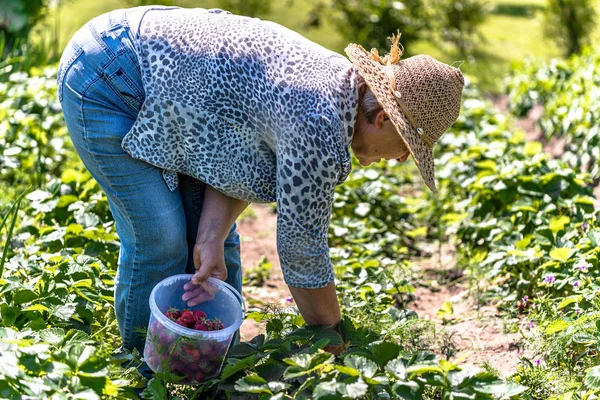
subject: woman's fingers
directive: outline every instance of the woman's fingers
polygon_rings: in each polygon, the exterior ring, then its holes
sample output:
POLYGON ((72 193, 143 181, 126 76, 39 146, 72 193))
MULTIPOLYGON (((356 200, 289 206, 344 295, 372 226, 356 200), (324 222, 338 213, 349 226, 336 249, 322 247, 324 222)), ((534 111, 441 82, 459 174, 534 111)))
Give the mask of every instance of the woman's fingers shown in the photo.
POLYGON ((199 304, 212 300, 215 296, 208 293, 204 292, 199 295, 195 297, 190 299, 187 303, 188 307, 193 307, 199 304))
POLYGON ((204 289, 201 287, 197 287, 197 288, 190 290, 187 291, 183 294, 182 299, 182 300, 187 302, 187 301, 191 299, 200 296, 203 292, 204 294, 204 289))
POLYGON ((185 292, 182 297, 182 300, 186 302, 189 307, 192 307, 196 305, 213 299, 215 295, 218 288, 217 286, 208 282, 202 282, 198 285, 191 282, 189 282, 184 285, 185 292))

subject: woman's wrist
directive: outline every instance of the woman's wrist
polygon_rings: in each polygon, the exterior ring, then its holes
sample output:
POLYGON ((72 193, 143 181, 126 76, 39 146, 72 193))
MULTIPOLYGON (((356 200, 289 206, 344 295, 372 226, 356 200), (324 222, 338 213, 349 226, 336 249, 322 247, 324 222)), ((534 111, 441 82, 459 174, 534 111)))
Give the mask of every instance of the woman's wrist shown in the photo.
POLYGON ((229 221, 208 220, 205 218, 200 218, 197 234, 196 240, 196 244, 206 244, 210 243, 217 242, 223 243, 227 237, 231 228, 232 224, 230 226, 229 221))

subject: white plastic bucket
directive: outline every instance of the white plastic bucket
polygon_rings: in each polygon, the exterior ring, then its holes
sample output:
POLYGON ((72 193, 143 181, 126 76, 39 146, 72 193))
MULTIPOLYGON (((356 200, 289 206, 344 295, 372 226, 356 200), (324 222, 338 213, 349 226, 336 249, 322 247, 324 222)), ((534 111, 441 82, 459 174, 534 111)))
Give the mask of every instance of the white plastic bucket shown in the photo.
POLYGON ((215 278, 209 278, 206 283, 216 292, 212 299, 190 308, 182 298, 185 291, 183 286, 190 281, 193 275, 189 274, 182 274, 169 277, 158 283, 152 291, 149 300, 151 313, 144 351, 145 361, 154 372, 168 372, 185 378, 178 383, 190 384, 204 382, 219 374, 233 336, 242 324, 245 313, 245 303, 242 297, 231 285, 215 278), (178 325, 167 317, 166 312, 171 308, 197 310, 203 311, 209 319, 218 318, 222 321, 225 329, 213 331, 198 331, 178 325))

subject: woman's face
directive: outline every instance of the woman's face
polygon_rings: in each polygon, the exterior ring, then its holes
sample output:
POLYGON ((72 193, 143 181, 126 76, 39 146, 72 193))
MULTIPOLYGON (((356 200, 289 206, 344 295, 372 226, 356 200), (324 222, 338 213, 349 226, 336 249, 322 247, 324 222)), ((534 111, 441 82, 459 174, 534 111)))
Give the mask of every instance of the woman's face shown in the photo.
POLYGON ((351 147, 360 164, 364 166, 368 166, 374 162, 379 162, 383 159, 389 160, 394 159, 400 162, 406 161, 410 153, 399 134, 392 123, 382 109, 375 117, 372 123, 365 118, 358 117, 356 124, 352 143, 351 147))

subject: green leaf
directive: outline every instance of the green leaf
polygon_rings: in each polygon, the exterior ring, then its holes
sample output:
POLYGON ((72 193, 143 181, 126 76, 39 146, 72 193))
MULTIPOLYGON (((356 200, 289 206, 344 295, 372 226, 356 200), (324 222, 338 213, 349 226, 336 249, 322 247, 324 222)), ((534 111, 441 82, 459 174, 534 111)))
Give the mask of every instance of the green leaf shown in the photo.
POLYGON ((366 358, 361 356, 350 355, 344 358, 344 363, 345 365, 358 371, 365 376, 370 378, 376 373, 378 368, 376 363, 366 358))
POLYGON ((406 367, 404 361, 401 359, 394 359, 387 363, 386 367, 385 368, 388 372, 392 373, 395 377, 401 380, 406 380, 406 367))
POLYGON ((538 154, 542 152, 543 148, 541 143, 536 141, 530 141, 525 144, 525 145, 523 149, 525 157, 526 156, 533 156, 538 154))
POLYGON ((360 376, 360 372, 357 370, 351 367, 336 365, 335 368, 337 370, 344 374, 352 376, 360 376))
POLYGON ((76 306, 72 303, 68 304, 55 306, 52 308, 50 312, 58 318, 67 321, 72 317, 76 310, 76 306))
POLYGON ((369 348, 378 364, 382 369, 391 360, 395 359, 400 354, 401 348, 399 344, 392 342, 383 342, 379 343, 375 343, 369 346, 369 348))
POLYGON ((235 385, 235 389, 242 392, 261 394, 261 393, 274 394, 270 389, 268 384, 266 380, 256 374, 252 374, 242 378, 237 381, 235 385))
POLYGON ((40 337, 43 341, 56 346, 60 344, 64 340, 65 334, 64 330, 61 328, 49 328, 43 330, 39 332, 40 337))
POLYGON ((407 368, 407 373, 413 375, 420 375, 428 373, 433 373, 444 374, 444 370, 438 365, 413 365, 407 368))
POLYGON ((577 303, 582 301, 583 299, 583 295, 574 295, 567 297, 562 300, 556 308, 561 309, 573 303, 577 303))
POLYGON ((549 225, 549 229, 555 234, 564 229, 565 226, 569 224, 570 220, 571 219, 567 216, 562 216, 554 217, 550 219, 549 225))
POLYGON ((221 379, 224 380, 232 376, 238 372, 251 367, 254 365, 254 355, 251 355, 243 359, 239 360, 228 358, 228 362, 235 360, 235 364, 229 364, 224 367, 222 372, 221 379))
POLYGON ((438 311, 437 313, 437 317, 443 320, 452 316, 454 312, 453 308, 452 303, 451 301, 446 301, 438 311))
POLYGON ((423 389, 417 382, 411 381, 406 382, 398 381, 393 385, 392 389, 394 393, 398 396, 397 398, 404 400, 414 400, 423 398, 423 389))
POLYGON ((30 302, 33 300, 38 298, 38 295, 34 292, 30 290, 26 289, 25 290, 21 290, 16 293, 13 298, 13 302, 16 306, 17 305, 30 302))
POLYGON ((143 399, 154 400, 163 400, 168 399, 168 392, 165 385, 160 379, 152 378, 148 384, 146 388, 141 395, 143 399))
POLYGON ((39 304, 34 304, 36 305, 32 305, 24 309, 23 312, 32 311, 40 311, 49 312, 49 308, 43 305, 39 304))
POLYGON ((599 390, 600 388, 600 366, 595 366, 589 369, 588 368, 585 378, 584 383, 587 388, 593 390, 599 390))
POLYGON ((550 257, 556 260, 560 261, 565 262, 570 258, 573 253, 573 249, 569 248, 554 248, 549 253, 550 257))
POLYGON ((342 387, 341 393, 352 399, 360 398, 366 394, 368 389, 368 385, 366 383, 359 380, 359 381, 353 383, 349 383, 342 387))
POLYGON ((313 395, 313 399, 317 400, 322 399, 341 399, 342 397, 340 393, 338 393, 338 388, 343 387, 344 384, 334 381, 330 381, 326 382, 322 382, 317 385, 314 390, 313 395))
POLYGON ((475 387, 474 390, 478 393, 487 394, 492 395, 494 399, 506 400, 510 399, 528 390, 528 387, 511 382, 504 383, 489 384, 485 386, 481 387, 475 387))
POLYGON ((310 366, 311 358, 310 354, 297 354, 290 358, 287 358, 283 360, 283 361, 289 365, 299 367, 305 369, 306 369, 310 366))
POLYGON ((563 320, 557 320, 553 322, 545 329, 546 334, 553 334, 561 331, 567 328, 572 325, 570 323, 563 320))

